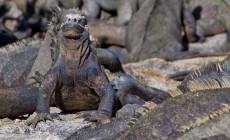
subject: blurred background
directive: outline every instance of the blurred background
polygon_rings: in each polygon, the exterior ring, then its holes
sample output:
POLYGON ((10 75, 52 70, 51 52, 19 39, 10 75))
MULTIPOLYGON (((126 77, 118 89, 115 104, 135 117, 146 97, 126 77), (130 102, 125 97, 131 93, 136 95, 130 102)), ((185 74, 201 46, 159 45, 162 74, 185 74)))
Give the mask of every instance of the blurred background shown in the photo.
POLYGON ((0 46, 4 46, 10 43, 30 38, 37 39, 43 39, 49 23, 52 17, 51 7, 58 6, 65 9, 74 8, 79 8, 87 16, 92 40, 96 41, 95 46, 105 48, 117 54, 122 63, 134 62, 155 57, 162 58, 166 60, 174 60, 185 56, 203 53, 225 52, 229 50, 228 40, 230 36, 228 32, 230 25, 230 0, 153 0, 0 0, 0 46), (218 34, 225 34, 218 38, 222 42, 214 46, 211 44, 201 45, 206 42, 208 37, 213 36, 218 34), (197 42, 199 44, 192 45, 197 42))

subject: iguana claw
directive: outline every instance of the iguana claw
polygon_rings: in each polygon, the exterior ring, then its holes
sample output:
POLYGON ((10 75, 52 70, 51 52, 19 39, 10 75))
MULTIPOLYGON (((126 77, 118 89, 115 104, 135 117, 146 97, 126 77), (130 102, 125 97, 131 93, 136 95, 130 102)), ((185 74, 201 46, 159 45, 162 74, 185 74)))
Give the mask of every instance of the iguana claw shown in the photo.
POLYGON ((32 124, 33 128, 35 128, 37 124, 37 123, 41 121, 46 122, 46 120, 54 121, 53 120, 53 119, 49 113, 40 113, 36 115, 33 119, 29 120, 28 119, 25 123, 25 125, 29 125, 28 126, 32 124))

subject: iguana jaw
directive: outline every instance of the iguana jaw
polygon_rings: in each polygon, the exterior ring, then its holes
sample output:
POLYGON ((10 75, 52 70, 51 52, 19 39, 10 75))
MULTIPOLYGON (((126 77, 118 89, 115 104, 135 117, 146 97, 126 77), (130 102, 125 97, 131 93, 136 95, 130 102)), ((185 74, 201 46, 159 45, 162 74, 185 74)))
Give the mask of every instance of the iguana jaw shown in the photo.
POLYGON ((61 35, 62 33, 64 38, 65 37, 66 39, 73 40, 71 39, 75 40, 78 40, 82 38, 83 37, 88 34, 87 30, 84 30, 86 29, 82 26, 77 24, 66 23, 68 24, 64 24, 61 28, 61 35))

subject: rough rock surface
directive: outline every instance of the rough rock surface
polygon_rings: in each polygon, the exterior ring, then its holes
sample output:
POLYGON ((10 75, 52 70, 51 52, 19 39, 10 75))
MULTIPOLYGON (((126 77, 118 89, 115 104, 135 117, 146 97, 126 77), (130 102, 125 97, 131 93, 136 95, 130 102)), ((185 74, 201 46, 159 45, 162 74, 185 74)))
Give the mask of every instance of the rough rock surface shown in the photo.
MULTIPOLYGON (((125 71, 140 81, 145 83, 149 86, 155 87, 163 90, 174 89, 181 82, 175 82, 177 81, 167 79, 167 75, 178 71, 189 70, 199 68, 208 63, 213 62, 218 62, 222 61, 225 57, 208 57, 206 58, 199 58, 183 60, 173 61, 175 62, 168 62, 164 60, 156 58, 151 59, 147 60, 137 63, 132 63, 124 65, 125 71)), ((60 114, 62 121, 55 119, 54 118, 54 122, 47 121, 46 123, 40 122, 36 129, 24 125, 25 119, 19 118, 11 120, 7 118, 3 119, 0 119, 0 139, 63 139, 74 132, 78 129, 85 126, 90 124, 88 122, 84 122, 83 119, 75 119, 75 114, 60 114)), ((60 113, 60 111, 56 108, 51 108, 51 113, 60 113)))
POLYGON ((126 39, 126 47, 129 53, 130 62, 135 62, 153 57, 153 56, 159 58, 170 59, 174 58, 174 54, 183 50, 183 46, 181 44, 182 38, 181 33, 182 29, 181 25, 182 25, 181 17, 183 4, 181 0, 170 0, 172 1, 164 0, 159 1, 157 0, 146 0, 143 4, 141 8, 137 11, 129 23, 127 28, 126 39))
MULTIPOLYGON (((54 122, 48 121, 46 123, 42 122, 38 124, 36 128, 34 129, 31 127, 24 125, 25 119, 18 119, 12 120, 8 118, 2 119, 0 121, 0 139, 40 139, 38 140, 47 139, 63 139, 67 137, 78 129, 84 126, 89 125, 89 123, 85 121, 82 120, 84 119, 74 119, 76 115, 72 114, 59 114, 59 117, 63 120, 60 120, 54 119, 54 122)), ((52 107, 51 108, 51 113, 59 113, 61 112, 58 108, 52 107)), ((34 116, 36 113, 34 113, 34 114, 30 116, 30 118, 34 116)))
POLYGON ((226 57, 222 56, 224 57, 215 57, 197 58, 181 60, 179 60, 171 62, 166 61, 162 59, 156 58, 149 59, 141 62, 135 63, 131 63, 124 65, 124 70, 130 75, 131 75, 141 82, 146 84, 146 85, 164 90, 175 89, 176 87, 180 82, 177 82, 173 80, 167 78, 167 75, 172 74, 176 72, 190 70, 192 70, 200 68, 205 65, 212 63, 219 62, 223 61, 226 57))
POLYGON ((223 34, 218 34, 212 37, 207 37, 205 42, 203 43, 190 43, 189 46, 189 51, 199 51, 201 53, 209 53, 222 52, 226 50, 226 46, 225 45, 227 37, 226 33, 221 33, 223 34))
MULTIPOLYGON (((149 86, 158 88, 163 90, 174 89, 180 83, 173 80, 168 79, 167 76, 169 74, 180 71, 196 69, 201 67, 209 63, 222 61, 226 57, 208 57, 204 58, 196 58, 183 60, 179 60, 171 62, 166 61, 162 59, 156 58, 149 59, 144 61, 135 63, 131 63, 123 65, 126 72, 133 77, 149 86)), ((69 135, 73 133, 78 129, 90 124, 89 122, 83 121, 83 119, 75 119, 75 114, 62 114, 62 113, 58 115, 62 118, 62 121, 55 119, 54 118, 54 122, 47 121, 46 123, 40 122, 36 129, 23 125, 27 118, 25 117, 13 119, 6 118, 4 119, 0 119, 0 139, 60 139, 64 139, 69 135)), ((204 44, 192 44, 190 47, 196 46, 199 51, 203 48, 210 47, 207 50, 213 49, 213 47, 218 46, 218 42, 224 42, 224 35, 218 35, 208 39, 204 44)), ((51 107, 51 113, 60 113, 60 110, 54 107, 51 107)))

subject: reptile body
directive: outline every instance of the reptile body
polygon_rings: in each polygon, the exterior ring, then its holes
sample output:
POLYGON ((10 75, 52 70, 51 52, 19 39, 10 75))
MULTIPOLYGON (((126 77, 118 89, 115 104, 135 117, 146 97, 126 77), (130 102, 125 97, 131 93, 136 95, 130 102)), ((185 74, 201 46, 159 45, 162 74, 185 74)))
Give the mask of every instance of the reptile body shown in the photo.
MULTIPOLYGON (((230 112, 230 102, 229 85, 230 87, 229 79, 229 75, 230 73, 226 71, 225 67, 220 64, 216 64, 197 71, 188 76, 186 80, 174 91, 169 91, 170 95, 165 101, 159 104, 155 104, 157 100, 153 99, 152 102, 148 102, 143 105, 134 116, 120 119, 115 119, 111 120, 111 123, 106 124, 100 123, 94 124, 79 130, 67 139, 88 139, 92 138, 97 139, 167 139, 177 139, 181 137, 193 129, 198 127, 203 124, 208 122, 219 116, 221 116, 230 112)), ((228 136, 228 129, 223 129, 220 134, 228 136)), ((193 138, 195 138, 195 134, 193 134, 193 138)), ((209 137, 213 135, 210 134, 209 137)))

